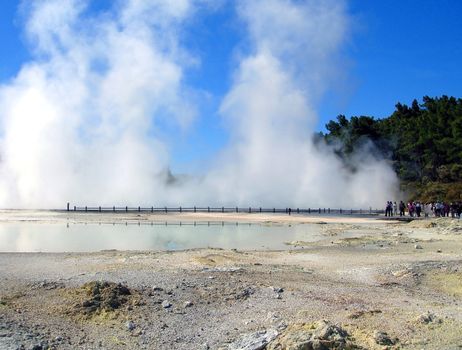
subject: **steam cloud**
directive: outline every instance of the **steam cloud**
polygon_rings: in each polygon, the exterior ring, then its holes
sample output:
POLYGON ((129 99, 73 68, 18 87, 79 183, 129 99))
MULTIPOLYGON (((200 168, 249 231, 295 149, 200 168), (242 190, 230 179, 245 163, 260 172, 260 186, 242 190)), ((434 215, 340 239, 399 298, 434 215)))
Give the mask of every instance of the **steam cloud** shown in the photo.
POLYGON ((200 177, 192 175, 180 181, 171 181, 168 170, 169 156, 161 125, 167 122, 186 131, 200 115, 200 108, 194 98, 194 88, 184 84, 184 72, 197 61, 181 44, 182 32, 186 22, 211 5, 205 0, 130 0, 118 2, 110 11, 92 14, 86 10, 87 2, 74 0, 38 0, 24 5, 27 14, 26 33, 33 46, 34 59, 23 66, 15 78, 0 88, 0 206, 26 208, 61 207, 68 201, 90 205, 141 205, 162 204, 185 205, 324 206, 359 206, 380 205, 394 193, 397 181, 392 169, 384 162, 365 154, 358 155, 356 174, 349 173, 328 147, 315 147, 311 138, 316 122, 316 103, 339 72, 337 53, 347 36, 349 18, 343 1, 256 0, 236 2, 237 14, 246 26, 250 50, 239 61, 235 69, 233 84, 221 103, 220 112, 229 131, 230 141, 200 177))

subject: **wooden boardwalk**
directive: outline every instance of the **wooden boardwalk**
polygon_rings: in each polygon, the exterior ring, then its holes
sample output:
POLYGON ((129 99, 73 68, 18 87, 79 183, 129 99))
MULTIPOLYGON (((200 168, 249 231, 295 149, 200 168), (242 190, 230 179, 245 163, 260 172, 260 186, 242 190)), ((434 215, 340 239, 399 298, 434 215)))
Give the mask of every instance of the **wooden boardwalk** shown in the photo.
POLYGON ((157 207, 153 206, 149 207, 144 207, 140 206, 136 207, 126 206, 122 207, 118 206, 107 207, 101 206, 76 206, 70 207, 69 202, 65 211, 74 212, 103 213, 135 213, 133 212, 143 213, 202 213, 261 213, 296 214, 302 214, 306 215, 311 214, 342 215, 381 215, 386 212, 382 209, 363 209, 323 208, 284 208, 244 207, 211 207, 209 206, 205 207, 201 206, 185 207, 180 206, 178 207, 157 207))

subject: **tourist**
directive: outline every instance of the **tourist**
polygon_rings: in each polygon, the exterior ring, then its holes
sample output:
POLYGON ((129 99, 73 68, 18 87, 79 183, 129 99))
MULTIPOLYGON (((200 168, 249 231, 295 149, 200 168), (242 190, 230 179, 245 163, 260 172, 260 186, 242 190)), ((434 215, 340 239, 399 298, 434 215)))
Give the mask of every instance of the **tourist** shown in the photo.
POLYGON ((413 217, 414 217, 415 211, 415 203, 412 201, 411 200, 408 204, 408 211, 410 216, 413 217))
POLYGON ((449 217, 450 209, 450 207, 448 203, 444 203, 444 216, 449 217))
POLYGON ((435 217, 439 217, 441 214, 441 204, 438 200, 435 204, 434 209, 435 213, 435 217))
POLYGON ((421 216, 421 212, 422 208, 421 209, 421 204, 420 202, 416 202, 415 207, 415 209, 417 217, 420 217, 421 216))
POLYGON ((404 216, 405 214, 405 205, 403 201, 401 199, 399 206, 400 216, 404 216))
POLYGON ((433 209, 432 203, 426 203, 424 206, 424 214, 425 218, 428 218, 432 213, 432 207, 433 209))

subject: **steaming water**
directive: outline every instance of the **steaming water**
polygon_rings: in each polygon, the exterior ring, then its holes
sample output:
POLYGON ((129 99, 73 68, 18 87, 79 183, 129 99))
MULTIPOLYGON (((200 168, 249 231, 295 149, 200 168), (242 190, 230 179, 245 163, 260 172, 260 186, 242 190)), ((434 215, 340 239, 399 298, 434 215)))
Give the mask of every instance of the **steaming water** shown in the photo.
POLYGON ((15 222, 0 224, 0 252, 88 252, 113 249, 122 250, 176 250, 211 247, 228 249, 267 250, 290 249, 284 242, 297 240, 314 241, 321 239, 319 225, 308 224, 288 225, 274 225, 235 223, 173 223, 164 224, 160 223, 126 224, 94 224, 21 223, 15 222))
POLYGON ((31 55, 14 77, 0 84, 0 207, 17 208, 43 208, 58 207, 69 200, 90 205, 125 203, 132 206, 151 204, 153 199, 165 205, 184 203, 207 203, 214 206, 259 204, 270 207, 283 203, 292 207, 321 206, 349 206, 365 207, 380 205, 395 196, 399 181, 390 164, 370 153, 368 147, 351 158, 355 173, 351 173, 335 153, 333 148, 313 143, 319 105, 332 85, 339 91, 352 84, 342 82, 349 59, 342 57, 344 44, 350 42, 350 25, 356 21, 349 13, 347 0, 302 1, 298 0, 209 1, 197 0, 139 0, 107 1, 107 9, 91 10, 91 4, 102 1, 56 0, 21 1, 20 24, 31 55), (203 21, 222 19, 222 11, 229 5, 235 8, 235 18, 226 19, 231 33, 239 42, 225 57, 206 54, 208 48, 196 45, 207 42, 207 35, 202 27, 203 21), (221 61, 230 69, 221 78, 230 89, 213 88, 205 66, 214 61, 221 61), (170 177, 170 173, 187 175, 170 177))

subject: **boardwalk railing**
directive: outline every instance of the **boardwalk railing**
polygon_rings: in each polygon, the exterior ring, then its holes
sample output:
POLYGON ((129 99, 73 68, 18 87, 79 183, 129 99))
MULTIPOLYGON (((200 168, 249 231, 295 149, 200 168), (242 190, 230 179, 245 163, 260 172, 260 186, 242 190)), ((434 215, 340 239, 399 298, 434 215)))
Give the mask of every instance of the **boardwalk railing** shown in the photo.
POLYGON ((70 207, 69 202, 67 205, 67 211, 101 213, 105 212, 122 213, 136 212, 151 213, 281 213, 290 215, 293 214, 319 214, 342 215, 378 215, 386 213, 383 209, 358 209, 314 208, 273 208, 251 207, 205 207, 201 206, 185 207, 180 206, 178 207, 153 207, 155 206, 147 207, 131 207, 127 206, 123 207, 118 206, 106 207, 100 206, 96 207, 92 206, 76 206, 70 207))

